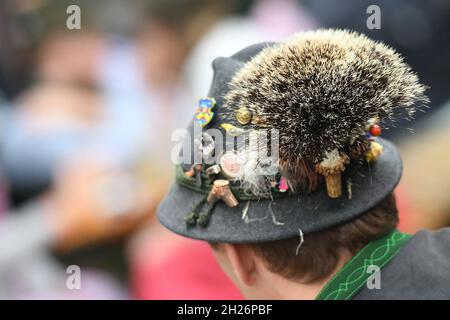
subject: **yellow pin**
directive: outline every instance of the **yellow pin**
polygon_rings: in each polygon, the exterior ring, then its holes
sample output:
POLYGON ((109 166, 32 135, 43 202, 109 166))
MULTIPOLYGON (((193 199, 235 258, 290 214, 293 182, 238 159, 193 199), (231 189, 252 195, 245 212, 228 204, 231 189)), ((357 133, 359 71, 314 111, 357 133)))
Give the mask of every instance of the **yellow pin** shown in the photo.
POLYGON ((245 133, 247 131, 241 128, 236 127, 233 125, 228 123, 225 123, 221 124, 221 126, 226 132, 232 136, 238 136, 245 133))

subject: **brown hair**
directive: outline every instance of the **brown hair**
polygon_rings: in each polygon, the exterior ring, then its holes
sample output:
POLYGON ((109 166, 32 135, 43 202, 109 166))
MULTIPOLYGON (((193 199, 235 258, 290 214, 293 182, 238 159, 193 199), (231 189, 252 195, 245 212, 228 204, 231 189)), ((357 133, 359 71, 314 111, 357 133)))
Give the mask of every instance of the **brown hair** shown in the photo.
POLYGON ((299 238, 264 243, 250 244, 257 256, 261 257, 269 270, 282 276, 287 279, 304 283, 312 283, 322 280, 331 274, 336 268, 343 252, 348 252, 353 256, 369 242, 382 236, 396 227, 398 220, 398 212, 394 195, 391 193, 375 207, 358 218, 347 223, 327 230, 306 234, 297 256, 296 251, 299 244, 299 238))

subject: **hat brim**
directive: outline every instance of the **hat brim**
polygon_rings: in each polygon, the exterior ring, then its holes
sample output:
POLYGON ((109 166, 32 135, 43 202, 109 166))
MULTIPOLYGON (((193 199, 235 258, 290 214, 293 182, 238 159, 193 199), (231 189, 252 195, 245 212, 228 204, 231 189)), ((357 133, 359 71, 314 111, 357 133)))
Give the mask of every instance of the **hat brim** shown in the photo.
POLYGON ((402 163, 398 149, 389 141, 378 139, 385 149, 377 161, 358 168, 351 178, 352 189, 350 198, 347 188, 343 187, 343 195, 337 199, 332 199, 327 196, 325 188, 309 194, 294 195, 273 200, 265 200, 251 201, 246 214, 248 219, 243 219, 243 212, 248 202, 240 202, 237 207, 231 208, 221 201, 217 204, 207 227, 196 226, 190 227, 186 226, 185 218, 192 208, 205 196, 175 183, 160 205, 158 212, 158 218, 163 225, 172 231, 186 237, 214 242, 239 243, 249 243, 268 242, 298 237, 300 232, 306 234, 327 229, 347 222, 359 217, 375 206, 394 190, 400 179, 402 172, 402 163))

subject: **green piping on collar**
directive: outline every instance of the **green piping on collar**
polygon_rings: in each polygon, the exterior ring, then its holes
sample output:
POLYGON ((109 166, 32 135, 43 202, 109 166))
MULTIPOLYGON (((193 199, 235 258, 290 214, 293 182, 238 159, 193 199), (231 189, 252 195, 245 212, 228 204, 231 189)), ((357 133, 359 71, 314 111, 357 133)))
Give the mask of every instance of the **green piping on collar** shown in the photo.
POLYGON ((381 269, 396 256, 411 237, 411 235, 405 234, 395 229, 386 235, 369 243, 352 258, 326 285, 317 296, 315 300, 347 300, 351 299, 363 288, 371 274, 367 272, 367 268, 371 265, 376 265, 381 269))

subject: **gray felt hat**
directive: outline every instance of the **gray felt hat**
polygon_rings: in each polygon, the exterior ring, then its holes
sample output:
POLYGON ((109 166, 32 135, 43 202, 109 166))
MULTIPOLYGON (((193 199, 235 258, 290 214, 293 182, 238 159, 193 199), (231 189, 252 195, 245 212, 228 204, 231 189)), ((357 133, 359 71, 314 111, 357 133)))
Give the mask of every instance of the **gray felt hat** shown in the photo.
MULTIPOLYGON (((170 230, 186 237, 216 242, 243 243, 266 242, 296 237, 301 233, 306 234, 327 229, 352 220, 366 213, 394 190, 402 175, 402 162, 397 148, 390 142, 379 137, 381 130, 394 122, 394 114, 410 117, 418 104, 427 103, 423 86, 419 84, 416 76, 395 51, 362 35, 346 31, 332 30, 321 30, 299 34, 284 43, 261 43, 250 46, 227 58, 218 58, 213 61, 214 76, 208 97, 200 101, 203 112, 198 111, 188 130, 186 145, 195 145, 194 125, 199 125, 205 133, 213 128, 226 135, 243 136, 261 129, 278 129, 279 157, 276 162, 276 173, 256 178, 248 164, 240 164, 237 175, 231 174, 218 155, 216 163, 197 162, 192 156, 177 166, 177 180, 159 207, 158 216, 161 223, 170 230), (228 193, 217 192, 225 183, 228 193)), ((234 151, 247 150, 234 143, 234 151)), ((224 143, 216 153, 223 156, 224 143)))

